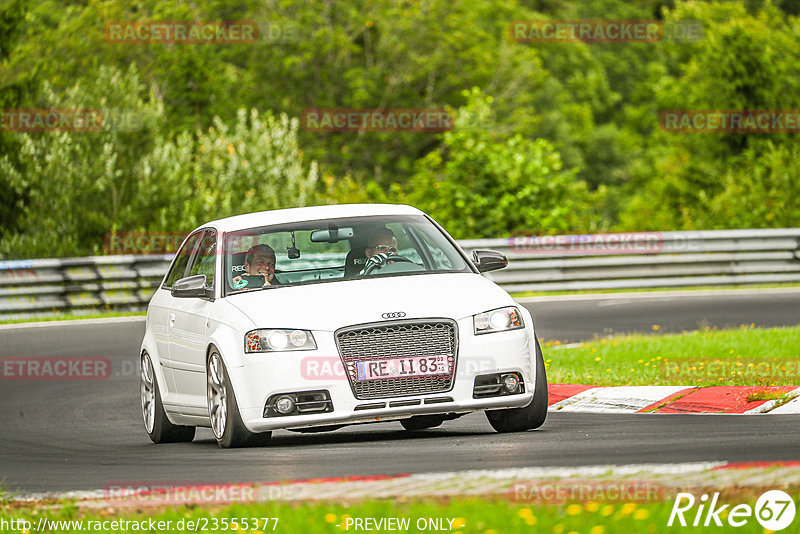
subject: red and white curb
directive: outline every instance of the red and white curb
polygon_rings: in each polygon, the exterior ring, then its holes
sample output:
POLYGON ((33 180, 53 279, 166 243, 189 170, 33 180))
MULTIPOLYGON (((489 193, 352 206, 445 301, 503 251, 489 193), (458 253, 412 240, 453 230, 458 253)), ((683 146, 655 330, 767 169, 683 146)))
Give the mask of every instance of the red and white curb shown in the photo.
POLYGON ((800 462, 760 462, 742 463, 708 462, 664 464, 602 465, 575 467, 537 467, 433 473, 315 479, 265 483, 220 483, 201 485, 163 485, 157 488, 80 491, 75 492, 19 495, 14 500, 27 501, 46 499, 75 499, 80 507, 99 508, 227 504, 243 502, 353 501, 367 499, 480 497, 493 496, 515 500, 559 494, 576 488, 596 493, 598 488, 606 492, 616 489, 619 495, 647 486, 658 489, 657 495, 662 498, 685 488, 714 488, 718 490, 731 487, 775 488, 800 486, 800 462))
POLYGON ((712 387, 670 386, 634 386, 602 387, 572 384, 549 384, 549 411, 624 414, 628 413, 689 414, 800 414, 800 386, 712 387), (766 400, 750 400, 756 397, 766 395, 780 398, 766 400))

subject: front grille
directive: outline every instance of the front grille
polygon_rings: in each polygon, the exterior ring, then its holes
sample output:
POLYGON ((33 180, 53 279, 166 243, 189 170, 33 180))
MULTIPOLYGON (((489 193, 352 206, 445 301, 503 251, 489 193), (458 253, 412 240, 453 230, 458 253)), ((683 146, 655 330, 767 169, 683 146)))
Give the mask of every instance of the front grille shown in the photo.
POLYGON ((433 319, 422 322, 411 320, 350 327, 336 332, 337 345, 352 388, 356 399, 369 399, 444 392, 449 391, 452 387, 457 354, 457 332, 455 322, 445 319, 433 319), (447 375, 379 379, 358 381, 355 362, 360 361, 423 356, 428 357, 443 356, 447 358, 449 371, 447 375))

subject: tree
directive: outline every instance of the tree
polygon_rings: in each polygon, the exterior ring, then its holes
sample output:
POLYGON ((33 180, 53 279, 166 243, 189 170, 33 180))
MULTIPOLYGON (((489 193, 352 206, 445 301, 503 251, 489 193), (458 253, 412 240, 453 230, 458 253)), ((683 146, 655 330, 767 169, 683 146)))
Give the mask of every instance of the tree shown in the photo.
POLYGON ((227 124, 218 117, 214 118, 214 125, 194 138, 185 132, 172 141, 163 140, 143 159, 140 172, 142 192, 137 210, 151 215, 150 229, 188 230, 209 220, 242 213, 301 206, 318 202, 318 170, 316 162, 305 165, 297 139, 298 121, 283 114, 277 117, 268 112, 263 114, 254 109, 249 111, 240 108, 234 125, 227 124))
POLYGON ((6 180, 14 194, 25 198, 18 208, 20 227, 4 236, 0 244, 0 254, 18 257, 51 257, 100 252, 104 236, 118 224, 123 226, 148 215, 136 212, 136 200, 139 193, 138 177, 135 170, 139 159, 151 150, 159 124, 163 119, 163 108, 153 94, 142 85, 137 71, 134 67, 125 72, 102 66, 90 80, 83 80, 63 92, 57 92, 49 83, 45 82, 39 108, 62 110, 95 110, 103 114, 102 128, 98 131, 53 131, 18 134, 20 148, 17 159, 6 156, 0 159, 0 180, 6 180))
MULTIPOLYGON (((24 101, 24 94, 31 91, 32 83, 32 74, 22 75, 14 81, 6 64, 16 46, 28 6, 27 0, 12 0, 0 6, 0 110, 18 108, 24 101)), ((0 240, 6 234, 19 230, 18 207, 26 201, 22 193, 13 190, 5 178, 0 174, 0 209, 0 240)), ((0 129, 0 157, 6 154, 13 159, 18 147, 15 138, 0 129)))
MULTIPOLYGON (((746 164, 759 165, 762 156, 774 151, 774 146, 783 145, 792 153, 798 144, 796 134, 774 133, 679 133, 663 131, 657 124, 658 112, 664 110, 789 110, 800 108, 800 39, 797 19, 786 16, 767 2, 761 10, 751 15, 743 3, 688 2, 677 4, 674 10, 666 12, 667 21, 690 19, 701 21, 704 27, 703 39, 695 42, 665 43, 662 63, 653 67, 646 83, 653 91, 650 119, 653 129, 646 145, 647 165, 640 168, 639 179, 628 192, 632 197, 621 217, 620 228, 672 230, 703 228, 699 221, 709 221, 708 212, 721 206, 714 198, 726 193, 725 176, 738 175, 746 164)), ((728 220, 727 227, 743 227, 748 219, 746 214, 731 214, 728 220)))
POLYGON ((455 130, 442 134, 442 146, 416 162, 414 174, 409 182, 406 200, 429 213, 442 224, 457 238, 499 237, 516 233, 555 233, 581 229, 585 223, 583 216, 589 202, 586 185, 575 178, 575 171, 563 171, 560 156, 550 143, 543 139, 529 140, 518 134, 496 142, 484 129, 464 128, 465 118, 490 117, 492 99, 474 89, 465 93, 469 103, 457 111, 455 130))
POLYGON ((239 213, 302 205, 317 201, 317 163, 304 164, 297 140, 298 120, 240 109, 232 126, 216 116, 213 126, 195 137, 185 132, 173 137, 159 130, 165 112, 153 89, 147 90, 134 66, 125 73, 104 66, 97 72, 95 85, 77 84, 62 94, 45 85, 46 107, 57 109, 95 109, 103 111, 103 126, 99 132, 45 132, 20 135, 20 165, 5 156, 0 162, 0 175, 18 192, 25 192, 29 199, 21 211, 20 231, 4 236, 0 244, 0 257, 52 257, 102 253, 104 240, 111 231, 187 232, 205 221, 239 213))

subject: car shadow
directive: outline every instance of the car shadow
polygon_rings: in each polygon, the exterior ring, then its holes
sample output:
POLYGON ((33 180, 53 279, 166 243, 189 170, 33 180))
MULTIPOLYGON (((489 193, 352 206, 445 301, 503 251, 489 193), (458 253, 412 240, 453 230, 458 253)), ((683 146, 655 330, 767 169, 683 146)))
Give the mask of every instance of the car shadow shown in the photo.
MULTIPOLYGON (((273 449, 289 447, 294 448, 308 446, 369 443, 378 442, 397 442, 407 440, 431 440, 445 438, 473 437, 498 434, 491 430, 477 431, 452 430, 437 428, 418 431, 394 430, 377 430, 371 429, 366 432, 357 432, 351 428, 319 433, 291 433, 287 431, 281 431, 273 436, 266 448, 273 449)), ((215 439, 196 438, 194 444, 212 445, 216 448, 217 444, 215 439)))

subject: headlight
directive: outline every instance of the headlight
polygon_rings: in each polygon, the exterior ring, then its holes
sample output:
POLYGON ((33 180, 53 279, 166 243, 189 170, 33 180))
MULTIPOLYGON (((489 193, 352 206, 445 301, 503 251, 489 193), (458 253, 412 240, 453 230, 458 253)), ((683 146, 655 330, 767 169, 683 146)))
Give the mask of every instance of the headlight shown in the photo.
POLYGON ((249 353, 279 351, 312 350, 316 349, 317 347, 311 332, 306 330, 286 329, 259 329, 248 332, 245 336, 245 352, 249 353))
POLYGON ((515 306, 511 306, 478 314, 474 316, 474 332, 476 335, 493 332, 498 332, 523 328, 524 324, 519 310, 515 306))

